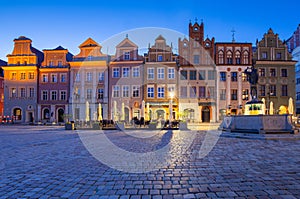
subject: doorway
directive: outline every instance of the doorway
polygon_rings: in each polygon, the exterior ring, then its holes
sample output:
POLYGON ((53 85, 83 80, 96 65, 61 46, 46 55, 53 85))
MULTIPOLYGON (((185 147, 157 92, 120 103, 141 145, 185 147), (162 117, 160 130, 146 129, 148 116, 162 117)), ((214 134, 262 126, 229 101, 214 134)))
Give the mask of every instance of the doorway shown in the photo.
POLYGON ((202 122, 210 122, 210 109, 207 105, 206 107, 202 108, 202 122))
POLYGON ((64 121, 64 111, 61 107, 59 110, 58 108, 58 122, 61 123, 59 122, 63 123, 64 121))

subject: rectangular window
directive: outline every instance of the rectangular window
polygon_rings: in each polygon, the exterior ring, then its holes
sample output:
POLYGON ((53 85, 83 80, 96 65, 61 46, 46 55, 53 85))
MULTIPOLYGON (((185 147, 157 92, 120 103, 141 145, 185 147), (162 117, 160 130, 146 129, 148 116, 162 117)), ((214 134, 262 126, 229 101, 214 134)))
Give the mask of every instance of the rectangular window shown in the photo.
POLYGON ((220 100, 226 100, 226 90, 225 89, 221 89, 220 94, 220 100))
POLYGON ((270 76, 272 77, 276 77, 276 69, 275 68, 271 68, 270 71, 270 76))
POLYGON ((215 96, 215 87, 208 87, 208 91, 207 96, 209 98, 214 98, 215 96))
POLYGON ((265 90, 265 85, 259 85, 259 95, 262 96, 266 96, 266 90, 265 92, 266 88, 265 90))
POLYGON ((193 60, 194 65, 195 64, 199 64, 200 62, 200 56, 198 55, 194 55, 193 60))
POLYGON ((113 97, 119 97, 120 95, 119 96, 120 91, 120 87, 118 85, 114 85, 116 86, 113 86, 113 97))
POLYGON ((42 82, 44 83, 48 82, 48 74, 43 74, 42 77, 42 82))
POLYGON ((126 51, 128 52, 124 52, 124 60, 130 60, 130 52, 126 51))
POLYGON ((212 70, 208 70, 208 80, 215 80, 215 71, 212 70))
POLYGON ((191 86, 193 87, 190 87, 190 98, 195 98, 197 95, 197 88, 195 86, 191 86))
POLYGON ((138 86, 132 86, 132 96, 137 98, 137 97, 141 96, 139 95, 140 91, 140 87, 138 86))
POLYGON ((35 97, 35 89, 33 88, 29 88, 29 97, 31 98, 35 97))
POLYGON ((122 68, 122 77, 129 77, 129 71, 130 71, 128 67, 124 68, 126 67, 122 68))
POLYGON ((165 96, 165 90, 164 86, 158 86, 157 91, 157 95, 158 93, 157 97, 160 98, 164 98, 165 96))
POLYGON ((122 97, 127 97, 128 99, 129 95, 129 86, 127 85, 123 85, 122 88, 122 97))
POLYGON ((53 66, 54 64, 54 62, 53 61, 49 61, 49 66, 53 66))
POLYGON ((17 76, 16 72, 12 72, 11 74, 11 78, 9 79, 13 80, 16 80, 16 76, 17 76))
POLYGON ((148 68, 147 70, 148 74, 147 72, 147 78, 150 79, 154 79, 154 68, 148 68))
POLYGON ((206 78, 206 74, 205 70, 200 70, 199 73, 199 80, 205 80, 206 78))
POLYGON ((220 72, 220 81, 226 81, 226 72, 220 72))
POLYGON ((231 72, 231 80, 232 82, 236 82, 237 80, 237 72, 231 72))
POLYGON ((280 60, 282 56, 281 52, 277 52, 279 53, 276 53, 276 59, 280 60))
POLYGON ((243 89, 242 92, 242 100, 249 100, 249 90, 247 89, 243 89))
POLYGON ((147 97, 150 98, 154 98, 154 87, 152 86, 148 86, 147 91, 147 97))
POLYGON ((134 67, 132 68, 133 72, 132 70, 133 74, 133 77, 139 77, 140 75, 140 68, 138 67, 134 67))
POLYGON ((185 86, 181 86, 180 89, 180 97, 183 98, 187 98, 187 87, 185 86))
POLYGON ((163 60, 163 56, 162 55, 158 55, 157 60, 159 61, 157 62, 162 62, 163 60))
POLYGON ((282 85, 282 87, 281 92, 282 96, 288 96, 288 86, 286 85, 282 85))
POLYGON ((58 61, 58 67, 61 67, 63 65, 62 62, 63 61, 58 61))
POLYGON ((197 79, 196 75, 197 77, 197 71, 195 70, 191 70, 193 71, 189 71, 189 76, 190 80, 196 80, 197 79))
POLYGON ((60 77, 61 78, 60 81, 61 83, 65 83, 66 81, 66 74, 61 74, 60 77))
POLYGON ((164 68, 158 68, 157 71, 157 78, 160 79, 164 79, 164 68))
POLYGON ((182 70, 181 72, 180 70, 180 79, 183 80, 187 80, 187 71, 186 70, 182 70))
POLYGON ((57 74, 51 74, 51 82, 56 83, 57 81, 57 74))
POLYGON ((61 100, 65 101, 66 99, 66 91, 60 91, 60 100, 61 100))
POLYGON ((267 59, 267 52, 262 52, 262 59, 267 59))
POLYGON ((206 96, 206 87, 202 86, 200 86, 199 89, 199 98, 205 98, 206 96))
POLYGON ((104 99, 104 89, 102 88, 98 88, 97 93, 97 99, 104 99))
POLYGON ((171 85, 168 85, 168 96, 170 96, 170 93, 173 93, 174 95, 175 91, 175 85, 171 84, 173 85, 169 84, 171 85))
POLYGON ((25 98, 26 96, 26 89, 24 88, 20 88, 20 96, 21 98, 25 98))
POLYGON ((231 89, 231 100, 237 100, 237 89, 231 89))
POLYGON ((98 80, 99 82, 104 81, 104 72, 99 72, 98 75, 98 80))
POLYGON ((25 72, 21 72, 20 75, 20 80, 25 80, 26 78, 26 73, 25 72))
POLYGON ((42 100, 48 100, 48 91, 42 91, 42 100))
POLYGON ((249 76, 244 73, 242 73, 242 81, 244 82, 248 82, 249 80, 249 76))
POLYGON ((259 68, 258 72, 260 77, 265 77, 266 76, 265 72, 265 68, 259 68))
POLYGON ((80 73, 76 73, 75 80, 75 82, 80 82, 80 73))
POLYGON ((92 72, 87 72, 86 75, 86 81, 88 82, 92 82, 92 72))
POLYGON ((29 72, 28 79, 34 79, 35 77, 35 73, 33 72, 29 72))
POLYGON ((51 100, 57 100, 57 91, 51 91, 51 100))
POLYGON ((173 68, 168 68, 168 79, 175 79, 175 69, 173 68))
POLYGON ((74 95, 75 93, 75 98, 76 100, 80 99, 80 89, 76 88, 75 87, 75 91, 74 95))
POLYGON ((281 77, 287 77, 287 69, 281 69, 281 77))
POLYGON ((270 85, 269 88, 270 96, 276 96, 277 95, 276 90, 276 85, 270 85))
POLYGON ((88 99, 92 99, 92 89, 87 89, 87 93, 86 98, 88 99))
POLYGON ((119 78, 120 76, 120 69, 118 68, 113 68, 113 75, 112 73, 113 77, 114 78, 119 78))

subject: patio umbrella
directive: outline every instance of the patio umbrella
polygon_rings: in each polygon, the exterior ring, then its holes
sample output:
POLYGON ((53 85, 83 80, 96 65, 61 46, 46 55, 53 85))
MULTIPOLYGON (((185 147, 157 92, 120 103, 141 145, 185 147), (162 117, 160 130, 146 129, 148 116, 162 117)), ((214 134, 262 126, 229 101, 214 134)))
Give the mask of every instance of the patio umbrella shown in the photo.
POLYGON ((113 103, 113 117, 114 121, 118 121, 117 112, 117 103, 115 100, 113 103))
POLYGON ((293 115, 294 108, 293 104, 293 100, 290 96, 288 103, 288 113, 292 115, 293 115))
POLYGON ((141 117, 144 117, 145 119, 145 102, 146 101, 142 100, 141 109, 141 117))
POLYGON ((121 121, 125 121, 125 105, 123 101, 122 104, 122 108, 121 112, 122 110, 121 121))
POLYGON ((263 99, 261 100, 263 103, 262 110, 263 114, 265 114, 266 108, 265 102, 265 98, 261 98, 263 99))
POLYGON ((271 100, 270 105, 270 107, 269 114, 272 115, 274 114, 274 110, 273 103, 271 100))
POLYGON ((100 102, 98 105, 98 121, 102 120, 102 106, 100 102))
POLYGON ((147 116, 146 120, 149 121, 150 119, 150 105, 148 102, 146 105, 147 115, 147 116))
POLYGON ((85 119, 87 123, 90 119, 89 114, 89 103, 90 102, 86 101, 86 105, 85 110, 86 108, 85 113, 85 119))

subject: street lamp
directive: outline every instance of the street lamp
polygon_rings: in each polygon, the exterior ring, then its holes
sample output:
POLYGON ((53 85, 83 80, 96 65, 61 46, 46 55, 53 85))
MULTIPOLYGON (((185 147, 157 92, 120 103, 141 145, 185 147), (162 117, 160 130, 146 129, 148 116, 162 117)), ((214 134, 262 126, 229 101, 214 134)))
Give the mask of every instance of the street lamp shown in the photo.
POLYGON ((170 99, 169 104, 169 128, 173 127, 172 126, 172 122, 171 122, 173 117, 173 113, 172 115, 173 110, 173 106, 172 102, 174 97, 174 92, 170 92, 169 95, 170 99))

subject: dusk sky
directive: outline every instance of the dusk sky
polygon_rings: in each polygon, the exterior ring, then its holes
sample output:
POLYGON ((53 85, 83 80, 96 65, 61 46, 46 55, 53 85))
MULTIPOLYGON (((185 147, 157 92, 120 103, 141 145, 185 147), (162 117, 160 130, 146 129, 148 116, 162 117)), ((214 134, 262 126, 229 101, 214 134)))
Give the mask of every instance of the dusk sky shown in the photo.
MULTIPOLYGON (((119 37, 115 37, 115 43, 119 43, 129 31, 129 38, 141 48, 146 48, 148 43, 153 45, 155 37, 161 34, 160 30, 167 29, 172 32, 173 31, 181 37, 188 34, 188 26, 189 20, 195 21, 196 16, 199 23, 203 20, 205 27, 205 36, 211 37, 215 37, 216 42, 229 42, 233 39, 231 29, 235 30, 235 38, 236 42, 250 42, 255 45, 256 38, 260 40, 270 27, 274 32, 279 34, 280 39, 284 40, 289 38, 296 29, 300 21, 299 9, 300 5, 299 1, 294 0, 288 1, 255 0, 249 1, 231 0, 233 1, 208 1, 198 0, 172 1, 168 0, 136 1, 101 1, 93 0, 77 1, 65 0, 25 1, 5 0, 0 2, 0 59, 7 61, 6 55, 11 53, 13 49, 13 40, 21 36, 26 36, 32 40, 32 45, 39 50, 55 48, 60 45, 68 49, 71 53, 75 55, 79 53, 78 46, 89 37, 93 38, 97 42, 103 45, 103 53, 114 53, 114 46, 107 46, 106 40, 119 33, 119 37), (135 29, 144 30, 139 39, 131 32, 135 29), (148 27, 157 27, 161 29, 154 31, 148 27), (145 33, 152 33, 153 38, 149 37, 145 33)), ((177 37, 168 37, 168 33, 161 32, 166 39, 168 44, 173 43, 174 48, 177 48, 177 37)))

